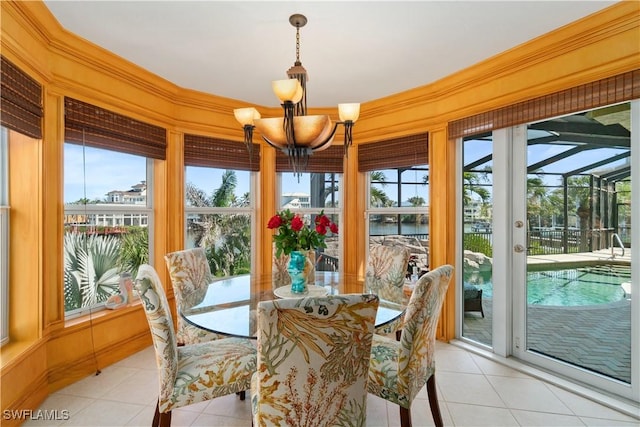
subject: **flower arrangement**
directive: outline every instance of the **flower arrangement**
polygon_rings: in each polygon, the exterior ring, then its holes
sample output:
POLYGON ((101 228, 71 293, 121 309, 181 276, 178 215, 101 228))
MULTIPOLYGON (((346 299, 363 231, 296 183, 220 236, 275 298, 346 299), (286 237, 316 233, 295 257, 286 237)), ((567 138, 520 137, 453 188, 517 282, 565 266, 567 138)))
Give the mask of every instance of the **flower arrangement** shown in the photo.
POLYGON ((325 239, 328 231, 334 234, 338 234, 338 226, 327 217, 322 210, 315 218, 313 226, 304 220, 300 215, 292 213, 289 209, 277 213, 268 222, 267 228, 271 229, 275 229, 279 232, 273 236, 276 248, 276 254, 279 258, 282 254, 288 255, 293 251, 304 251, 317 248, 326 248, 325 239))

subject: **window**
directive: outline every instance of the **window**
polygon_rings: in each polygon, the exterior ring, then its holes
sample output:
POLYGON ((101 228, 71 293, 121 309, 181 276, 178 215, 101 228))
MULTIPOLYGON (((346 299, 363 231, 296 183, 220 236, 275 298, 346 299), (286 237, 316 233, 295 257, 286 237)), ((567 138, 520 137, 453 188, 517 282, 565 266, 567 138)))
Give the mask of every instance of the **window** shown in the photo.
POLYGON ((251 198, 253 183, 251 171, 206 167, 186 166, 185 212, 186 216, 185 248, 204 247, 213 275, 222 277, 250 273, 251 269, 253 204, 251 198))
MULTIPOLYGON (((316 215, 323 211, 341 230, 342 224, 342 177, 344 158, 344 147, 340 145, 333 145, 326 149, 314 153, 309 158, 304 172, 298 175, 294 174, 288 158, 281 150, 276 152, 276 170, 279 174, 279 201, 280 209, 287 209, 294 210, 310 222, 314 221, 316 215)), ((341 254, 340 234, 336 235, 327 235, 325 242, 327 248, 316 248, 315 272, 327 271, 332 272, 339 271, 341 254)), ((281 266, 274 265, 273 271, 276 276, 280 274, 281 266)))
POLYGON ((368 206, 366 212, 369 247, 375 244, 398 243, 411 248, 412 261, 418 268, 418 274, 428 271, 429 206, 428 134, 419 134, 410 136, 358 146, 359 152, 359 170, 368 174, 368 189, 367 194, 368 206))
MULTIPOLYGON (((43 115, 42 88, 39 83, 0 54, 0 79, 2 83, 2 89, 0 93, 0 151, 0 345, 8 341, 9 303, 9 196, 9 130, 14 131, 25 137, 37 140, 42 139, 42 119, 43 115)), ((22 219, 32 218, 25 212, 20 215, 22 219)))
POLYGON ((184 138, 185 186, 186 248, 201 247, 205 249, 210 268, 214 275, 220 277, 251 273, 252 267, 252 229, 255 222, 252 196, 260 160, 259 156, 260 152, 259 145, 255 144, 250 154, 244 145, 237 142, 202 136, 186 134, 184 138))
MULTIPOLYGON (((341 185, 342 173, 303 173, 298 177, 288 172, 283 172, 279 174, 280 189, 279 210, 289 209, 298 213, 303 217, 312 224, 316 216, 323 211, 341 230, 342 221, 341 185)), ((338 235, 327 235, 325 240, 326 248, 317 248, 316 253, 316 271, 338 271, 340 265, 339 260, 341 254, 339 232, 338 235)))
POLYGON ((65 143, 64 148, 64 163, 65 167, 64 184, 65 203, 64 266, 64 292, 66 317, 83 314, 87 309, 102 308, 109 297, 120 293, 119 282, 121 273, 127 272, 135 276, 139 265, 149 261, 149 226, 152 216, 151 201, 148 195, 152 194, 150 180, 151 161, 144 157, 108 150, 65 143))
POLYGON ((9 340, 8 329, 8 291, 9 281, 8 275, 9 239, 9 205, 8 182, 9 177, 8 168, 8 132, 6 128, 2 127, 0 136, 0 344, 3 344, 9 340))
POLYGON ((83 314, 88 310, 107 306, 111 297, 125 292, 120 286, 120 274, 128 273, 135 277, 139 265, 149 262, 152 245, 151 239, 153 226, 152 177, 153 159, 164 160, 166 149, 166 130, 78 100, 65 97, 64 193, 65 203, 64 227, 64 297, 66 318, 83 314))

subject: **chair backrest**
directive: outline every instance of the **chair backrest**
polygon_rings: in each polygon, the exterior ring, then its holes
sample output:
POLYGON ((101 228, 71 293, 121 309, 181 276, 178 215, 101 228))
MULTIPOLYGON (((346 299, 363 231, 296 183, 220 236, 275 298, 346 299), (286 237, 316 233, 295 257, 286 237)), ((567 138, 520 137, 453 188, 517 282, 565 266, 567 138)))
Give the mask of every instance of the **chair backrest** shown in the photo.
POLYGON ((318 425, 318 416, 323 420, 322 425, 365 425, 368 372, 372 340, 379 298, 370 294, 346 294, 319 298, 312 297, 263 301, 258 304, 258 402, 253 402, 260 425, 318 425))
POLYGON ((377 294, 383 299, 402 304, 406 302, 406 298, 403 289, 410 254, 407 248, 401 246, 375 245, 370 248, 369 255, 365 272, 365 291, 377 294))
POLYGON ((164 402, 168 400, 173 391, 177 370, 178 355, 176 338, 170 309, 163 286, 154 268, 146 263, 139 267, 134 286, 140 297, 150 329, 156 356, 156 362, 159 373, 159 400, 164 402))
POLYGON ((181 307, 183 306, 183 299, 196 292, 206 288, 213 278, 206 256, 205 249, 201 247, 178 251, 166 254, 165 259, 171 280, 177 304, 181 307))
POLYGON ((453 271, 453 267, 449 265, 443 265, 424 274, 418 281, 411 295, 405 314, 400 344, 400 353, 398 359, 398 387, 402 393, 414 397, 433 373, 435 369, 434 359, 435 341, 436 330, 442 306, 453 271))

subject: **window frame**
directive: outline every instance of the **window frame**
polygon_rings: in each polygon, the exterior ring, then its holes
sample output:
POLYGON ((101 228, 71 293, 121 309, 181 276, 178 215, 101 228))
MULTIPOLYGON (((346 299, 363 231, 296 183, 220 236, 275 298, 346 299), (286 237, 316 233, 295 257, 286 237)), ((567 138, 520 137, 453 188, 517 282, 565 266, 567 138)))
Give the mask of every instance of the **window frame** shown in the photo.
MULTIPOLYGON (((153 172, 154 158, 136 155, 145 159, 146 167, 146 190, 147 196, 145 205, 138 205, 134 204, 130 205, 109 206, 109 203, 101 204, 86 204, 82 205, 64 204, 64 218, 67 215, 100 215, 98 214, 113 215, 131 213, 138 215, 146 215, 147 219, 146 227, 148 231, 148 244, 149 260, 153 259, 153 250, 154 246, 153 241, 154 220, 153 211, 153 172)), ((88 307, 83 307, 63 312, 65 320, 69 320, 99 311, 107 309, 105 301, 88 307)), ((89 147, 104 150, 108 149, 100 147, 89 147)), ((63 299, 64 297, 64 285, 63 287, 63 299)), ((110 150, 112 151, 121 152, 118 150, 110 150)))
MULTIPOLYGON (((344 229, 344 192, 339 190, 339 196, 337 199, 337 206, 300 208, 290 208, 291 211, 302 216, 310 216, 317 215, 324 211, 324 214, 330 217, 337 217, 337 221, 333 220, 338 226, 339 233, 337 234, 338 244, 338 274, 342 277, 343 266, 344 262, 340 262, 344 257, 344 243, 343 234, 339 232, 344 229)), ((282 206, 283 190, 282 180, 284 174, 294 174, 290 171, 276 172, 276 193, 277 197, 276 204, 276 208, 277 212, 284 210, 282 206)), ((337 183, 337 189, 343 188, 344 176, 343 172, 312 172, 306 171, 301 174, 314 174, 333 175, 332 181, 337 183)), ((276 253, 272 251, 272 257, 276 253)), ((273 212, 273 216, 277 213, 273 212)), ((325 182, 328 182, 325 177, 325 182)))
POLYGON ((0 129, 0 347, 9 341, 9 258, 10 254, 9 245, 9 220, 10 212, 8 179, 9 181, 8 158, 8 129, 3 126, 0 129))
POLYGON ((188 248, 188 218, 190 214, 203 215, 221 215, 248 214, 250 217, 250 228, 252 231, 250 239, 250 248, 251 252, 250 261, 250 272, 256 271, 256 261, 255 252, 257 237, 255 232, 257 223, 256 216, 256 203, 258 183, 258 176, 259 172, 248 170, 221 167, 198 165, 186 165, 184 170, 185 182, 185 188, 188 181, 187 176, 187 167, 195 167, 225 171, 232 170, 242 172, 249 172, 249 205, 244 207, 199 207, 187 206, 186 196, 183 201, 184 205, 184 247, 188 248))

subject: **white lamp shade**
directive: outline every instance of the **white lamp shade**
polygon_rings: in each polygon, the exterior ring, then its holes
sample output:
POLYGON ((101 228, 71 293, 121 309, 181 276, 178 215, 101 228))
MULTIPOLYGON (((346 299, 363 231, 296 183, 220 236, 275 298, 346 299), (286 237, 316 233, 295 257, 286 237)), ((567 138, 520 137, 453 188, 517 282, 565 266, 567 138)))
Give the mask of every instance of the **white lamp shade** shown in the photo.
POLYGON ((339 117, 342 122, 349 121, 356 122, 359 117, 360 107, 360 103, 345 103, 343 104, 338 104, 339 112, 339 117))
MULTIPOLYGON (((278 80, 272 82, 272 88, 275 94, 282 103, 286 101, 290 101, 296 103, 295 99, 299 92, 303 91, 302 90, 300 82, 296 79, 286 79, 284 80, 278 80)), ((302 96, 300 92, 298 102, 302 96)))
POLYGON ((234 115, 236 119, 242 126, 249 125, 254 125, 254 120, 262 118, 260 114, 256 109, 252 107, 244 108, 234 109, 234 115))

